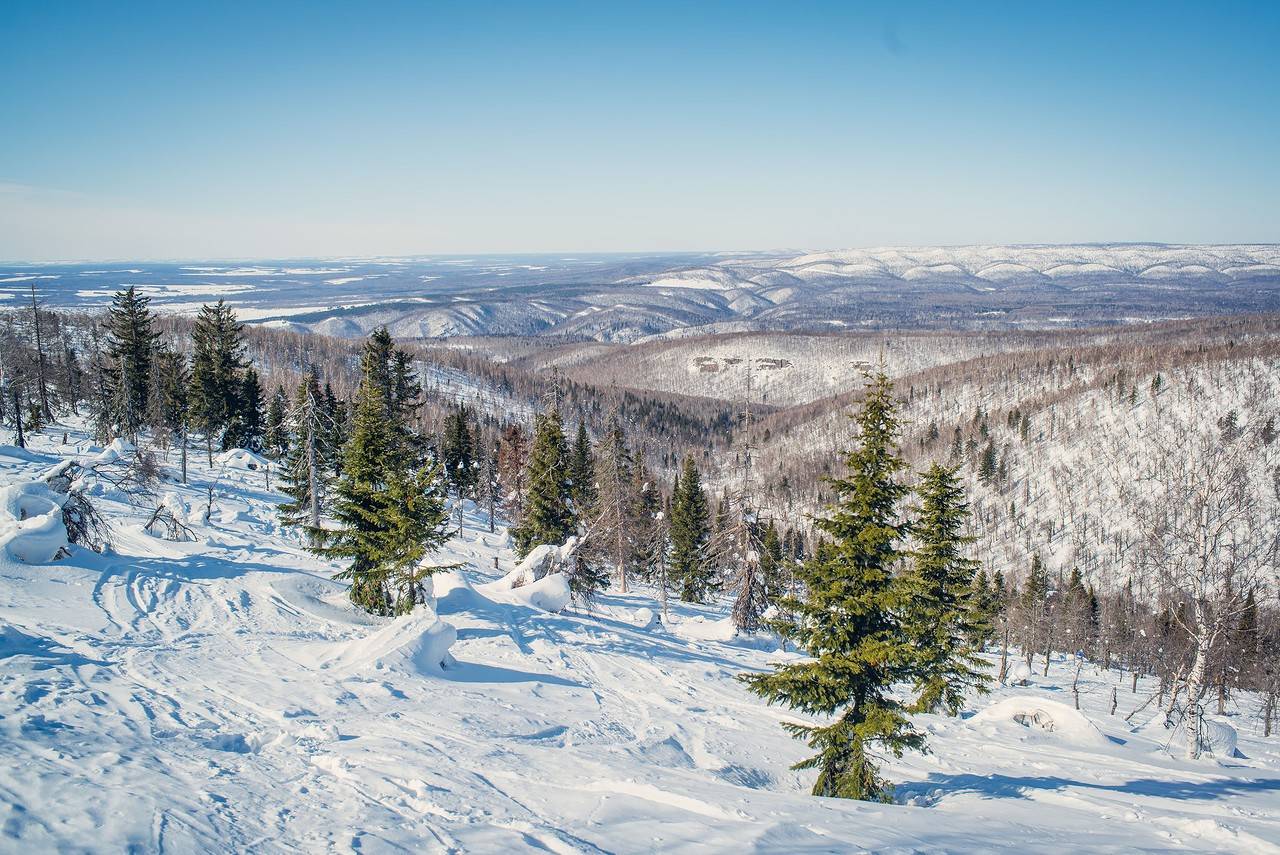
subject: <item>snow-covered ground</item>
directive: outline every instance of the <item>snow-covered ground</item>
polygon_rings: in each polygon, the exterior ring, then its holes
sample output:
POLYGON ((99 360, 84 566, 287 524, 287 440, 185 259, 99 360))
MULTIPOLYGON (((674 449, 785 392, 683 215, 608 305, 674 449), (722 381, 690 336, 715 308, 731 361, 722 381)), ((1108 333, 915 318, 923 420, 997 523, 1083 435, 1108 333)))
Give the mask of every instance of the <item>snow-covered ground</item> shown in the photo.
MULTIPOLYGON (((0 514, 0 851, 303 851, 780 852, 1165 851, 1280 852, 1280 739, 1262 740, 1248 698, 1237 717, 1238 755, 1190 762, 1171 756, 1158 712, 1122 719, 1148 695, 1145 680, 1133 695, 1121 674, 1084 670, 1081 714, 1071 703, 1072 662, 1056 662, 1048 675, 976 700, 964 718, 923 717, 933 752, 886 762, 899 804, 881 805, 810 797, 811 774, 787 770, 807 752, 778 726, 793 715, 764 705, 733 678, 789 655, 764 638, 733 640, 722 607, 673 607, 668 623, 655 623, 653 592, 603 596, 593 611, 546 612, 496 581, 515 565, 505 533, 489 534, 474 513, 443 558, 467 565, 435 581, 436 609, 393 621, 364 616, 349 605, 332 566, 308 555, 293 534, 277 526, 264 473, 250 456, 233 455, 212 471, 194 458, 192 484, 160 488, 195 533, 193 542, 167 542, 141 530, 150 508, 130 508, 102 484, 94 498, 114 523, 114 549, 101 556, 73 546, 70 556, 38 564, 45 531, 39 490, 9 491, 0 514), (213 513, 205 520, 206 485, 215 484, 213 513), (1110 716, 1112 686, 1119 686, 1119 714, 1110 716)), ((74 430, 64 446, 60 429, 35 438, 31 453, 0 446, 0 486, 30 483, 67 456, 98 454, 74 430)))

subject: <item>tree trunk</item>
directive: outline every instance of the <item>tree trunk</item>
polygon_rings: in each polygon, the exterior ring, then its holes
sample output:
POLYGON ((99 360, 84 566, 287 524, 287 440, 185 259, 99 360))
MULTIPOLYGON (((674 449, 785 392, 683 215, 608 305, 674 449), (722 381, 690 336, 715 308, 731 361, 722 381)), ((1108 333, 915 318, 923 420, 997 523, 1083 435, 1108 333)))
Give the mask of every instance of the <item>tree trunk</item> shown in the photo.
POLYGON ((184 425, 181 432, 181 473, 182 483, 185 484, 188 482, 187 466, 187 427, 184 425))
POLYGON ((21 408, 19 402, 17 387, 16 385, 12 387, 12 398, 16 428, 16 445, 20 448, 25 448, 25 439, 23 429, 21 408))
POLYGON ((1190 675, 1187 680, 1187 695, 1185 720, 1187 745, 1186 754, 1187 759, 1198 759, 1202 753, 1201 734, 1203 711, 1201 704, 1205 691, 1208 666, 1211 649, 1211 636, 1203 630, 1197 639, 1196 652, 1190 675))
MULTIPOLYGON (((316 458, 315 435, 315 419, 311 416, 308 420, 307 442, 308 484, 311 526, 317 530, 320 526, 320 513, 318 497, 318 471, 316 458)), ((314 401, 310 404, 314 409, 314 401)))
POLYGON ((1008 654, 1010 635, 1009 627, 1006 622, 1004 629, 998 678, 998 682, 1003 685, 1007 676, 1008 662, 1008 654))

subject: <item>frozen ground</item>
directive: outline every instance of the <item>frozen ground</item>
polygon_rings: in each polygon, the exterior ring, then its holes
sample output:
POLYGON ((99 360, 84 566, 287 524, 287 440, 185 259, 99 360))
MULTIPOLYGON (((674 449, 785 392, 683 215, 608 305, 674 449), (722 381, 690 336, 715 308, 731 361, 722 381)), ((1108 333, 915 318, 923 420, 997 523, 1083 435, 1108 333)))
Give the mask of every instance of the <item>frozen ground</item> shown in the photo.
MULTIPOLYGON (((887 763, 900 804, 880 805, 810 798, 810 775, 787 771, 806 751, 777 725, 792 716, 749 695, 733 677, 785 655, 764 639, 730 640, 722 608, 673 608, 668 626, 650 624, 651 593, 604 597, 593 612, 547 613, 493 582, 514 563, 505 535, 485 532, 474 515, 449 551, 467 567, 436 582, 437 610, 393 621, 368 618, 350 608, 330 566, 309 557, 275 522, 262 470, 249 470, 243 455, 211 472, 197 461, 190 488, 170 485, 169 505, 188 515, 197 539, 183 544, 156 539, 140 529, 145 516, 103 492, 97 499, 114 521, 115 549, 103 556, 81 550, 48 564, 29 563, 46 543, 38 494, 10 492, 0 525, 0 851, 291 851, 782 852, 1163 851, 1280 852, 1280 740, 1259 737, 1250 698, 1236 717, 1240 755, 1192 763, 1169 756, 1164 728, 1141 713, 1131 729, 1122 719, 1146 694, 1130 694, 1118 673, 1084 672, 1083 716, 1073 715, 1069 663, 973 702, 972 718, 923 717, 934 753, 887 763), (203 520, 205 485, 216 481, 214 513, 203 520), (1120 685, 1119 716, 1109 716, 1112 685, 1120 685)), ((0 485, 30 482, 66 456, 100 451, 59 433, 36 437, 34 454, 0 446, 0 485)))

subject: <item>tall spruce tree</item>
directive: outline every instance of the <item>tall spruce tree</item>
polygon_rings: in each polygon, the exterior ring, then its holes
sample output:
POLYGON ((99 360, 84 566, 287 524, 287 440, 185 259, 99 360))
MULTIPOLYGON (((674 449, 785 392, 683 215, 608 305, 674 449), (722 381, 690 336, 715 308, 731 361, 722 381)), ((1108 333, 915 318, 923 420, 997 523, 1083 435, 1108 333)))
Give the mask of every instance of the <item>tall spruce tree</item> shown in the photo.
POLYGON ((442 461, 450 487, 460 499, 472 494, 477 478, 475 451, 472 432, 469 425, 470 419, 466 406, 460 402, 446 419, 441 451, 442 461))
POLYGON ((286 525, 304 528, 313 540, 320 528, 322 511, 328 496, 331 479, 330 463, 323 453, 322 444, 327 433, 327 415, 317 376, 314 371, 308 371, 300 382, 292 406, 285 419, 287 429, 292 433, 281 479, 281 491, 290 498, 278 507, 278 517, 286 525))
POLYGON ((570 504, 570 494, 568 478, 568 451, 558 408, 553 404, 536 418, 534 437, 526 469, 526 494, 524 498, 521 518, 512 531, 518 554, 525 555, 535 546, 545 544, 559 545, 575 533, 575 520, 570 504))
POLYGON ((596 464, 593 457, 590 439, 584 422, 580 420, 570 457, 569 470, 570 493, 575 511, 579 516, 589 515, 595 506, 596 490, 596 464))
POLYGON ((670 525, 671 550, 670 573, 679 591, 680 599, 686 602, 703 602, 715 588, 714 569, 709 550, 710 536, 710 512, 706 495, 702 488, 700 474, 692 456, 686 456, 672 498, 670 525))
POLYGON ((149 307, 150 298, 139 294, 131 284, 115 294, 106 325, 106 376, 110 403, 107 418, 118 433, 136 441, 147 415, 152 375, 152 358, 159 335, 154 329, 154 319, 149 307))
POLYGON ((893 684, 914 678, 915 652, 901 618, 908 604, 907 588, 894 577, 894 566, 901 560, 907 526, 899 507, 908 489, 900 480, 905 464, 898 451, 900 428, 891 380, 882 372, 868 378, 864 402, 856 418, 861 430, 857 445, 846 457, 848 476, 830 481, 838 500, 816 524, 827 537, 797 573, 807 593, 803 599, 787 598, 775 628, 812 658, 780 665, 770 672, 742 676, 749 687, 772 703, 780 703, 813 716, 834 716, 832 723, 820 725, 785 723, 786 729, 819 753, 792 768, 819 770, 814 795, 873 800, 888 799, 892 787, 883 780, 868 750, 879 745, 899 757, 905 749, 924 749, 925 737, 911 725, 905 704, 892 693, 893 684))
POLYGON ((943 711, 954 717, 963 706, 965 690, 973 688, 985 693, 989 681, 973 640, 989 632, 980 591, 974 587, 979 564, 964 554, 972 539, 963 533, 970 512, 955 471, 934 462, 915 489, 920 502, 912 528, 916 541, 911 568, 903 577, 909 597, 905 615, 906 629, 913 642, 918 659, 914 676, 917 697, 912 709, 923 712, 943 711))
POLYGON ((262 451, 264 446, 264 434, 263 393, 258 372, 249 365, 241 373, 238 392, 235 399, 235 407, 228 425, 224 441, 227 447, 243 448, 256 452, 262 451))
POLYGON ((424 559, 445 543, 450 535, 449 516, 445 504, 443 478, 437 464, 411 469, 413 461, 405 455, 405 427, 384 384, 388 358, 378 339, 371 337, 365 348, 351 437, 343 451, 343 470, 332 502, 332 515, 338 527, 316 531, 313 551, 325 557, 351 562, 336 578, 350 581, 350 600, 373 614, 404 615, 426 600, 426 580, 443 567, 424 564, 424 559))
POLYGON ((234 312, 222 299, 214 305, 203 305, 198 315, 192 332, 193 350, 191 377, 192 384, 191 407, 194 426, 204 434, 208 462, 211 467, 214 442, 223 450, 229 447, 227 431, 239 411, 244 390, 241 373, 246 366, 244 359, 243 326, 236 318, 234 312))

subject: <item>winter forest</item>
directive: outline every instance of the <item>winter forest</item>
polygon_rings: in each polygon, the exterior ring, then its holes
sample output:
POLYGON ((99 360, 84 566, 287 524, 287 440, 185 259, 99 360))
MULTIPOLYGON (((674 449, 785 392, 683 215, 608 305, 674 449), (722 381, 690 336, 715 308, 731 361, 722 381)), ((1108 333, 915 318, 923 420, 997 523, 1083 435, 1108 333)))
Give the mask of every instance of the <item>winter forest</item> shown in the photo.
MULTIPOLYGON (((9 843, 63 848, 86 819, 18 820, 68 783, 113 841, 163 849, 253 848, 262 840, 351 849, 443 848, 548 848, 554 851, 720 850, 739 832, 769 851, 942 846, 927 815, 857 814, 809 818, 802 794, 927 813, 955 801, 951 831, 983 850, 1010 832, 984 811, 1018 785, 980 747, 995 742, 1011 763, 1053 768, 1061 791, 1079 764, 1093 775, 1145 765, 1144 808, 1162 837, 1140 840, 1104 821, 1089 842, 1098 848, 1165 845, 1258 852, 1279 842, 1274 806, 1280 728, 1280 442, 1280 328, 1266 315, 1036 334, 1010 332, 707 336, 636 347, 567 340, 395 340, 384 327, 351 339, 243 323, 222 299, 188 315, 158 313, 133 285, 115 292, 108 312, 48 310, 37 286, 0 317, 3 428, 4 660, 32 663, 3 677, 9 843), (1242 820, 1187 819, 1177 789, 1198 774, 1194 801, 1238 794, 1242 820), (235 783, 236 797, 184 793, 175 769, 202 760, 235 783), (276 817, 245 815, 242 801, 282 774, 297 783, 276 817), (119 731, 145 762, 72 740, 119 731), (85 775, 100 762, 123 788, 103 806, 85 775), (602 826, 574 805, 592 791, 619 800, 602 826), (544 781, 574 790, 537 808, 515 794, 544 781), (897 835, 866 837, 869 816, 904 824, 897 835), (185 818, 171 830, 141 831, 151 814, 185 818), (703 379, 715 363, 713 390, 681 395, 703 379), (735 801, 744 792, 785 802, 735 801)), ((1021 820, 1051 832, 1018 848, 1056 847, 1083 817, 1120 809, 1087 797, 1053 822, 1027 797, 1021 820)))

